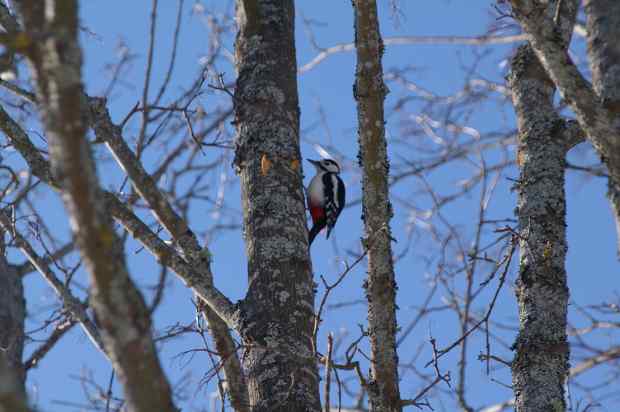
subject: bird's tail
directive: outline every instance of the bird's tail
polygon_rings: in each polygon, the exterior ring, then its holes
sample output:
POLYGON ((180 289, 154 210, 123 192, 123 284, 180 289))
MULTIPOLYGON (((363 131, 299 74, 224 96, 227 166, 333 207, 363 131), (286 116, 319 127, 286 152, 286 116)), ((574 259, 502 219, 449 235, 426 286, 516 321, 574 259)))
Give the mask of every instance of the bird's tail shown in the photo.
POLYGON ((316 236, 322 229, 322 227, 318 225, 314 225, 311 229, 309 233, 309 246, 311 245, 316 236))
POLYGON ((326 239, 329 239, 329 237, 333 227, 328 226, 327 228, 326 239))

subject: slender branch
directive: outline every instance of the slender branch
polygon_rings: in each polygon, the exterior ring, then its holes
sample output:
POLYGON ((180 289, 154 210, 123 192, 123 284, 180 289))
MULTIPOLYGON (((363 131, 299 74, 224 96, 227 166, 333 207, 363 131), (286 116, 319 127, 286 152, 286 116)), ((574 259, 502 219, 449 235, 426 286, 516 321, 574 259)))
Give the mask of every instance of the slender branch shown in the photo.
MULTIPOLYGON (((569 379, 573 379, 595 367, 613 360, 620 358, 620 347, 616 346, 585 360, 571 368, 569 372, 569 379)), ((514 407, 515 403, 515 399, 509 399, 509 400, 483 408, 480 412, 500 412, 514 407)))
MULTIPOLYGON (((443 44, 479 46, 483 45, 500 44, 508 44, 522 41, 528 38, 524 35, 518 35, 496 36, 491 35, 471 36, 397 36, 384 38, 384 43, 386 46, 395 45, 406 45, 425 44, 434 45, 443 44)), ((352 43, 341 43, 325 48, 319 48, 319 53, 307 63, 301 66, 298 71, 299 74, 303 74, 313 69, 329 57, 334 54, 345 52, 350 52, 355 50, 355 45, 352 43)))
MULTIPOLYGON (((47 265, 53 262, 62 258, 75 250, 75 246, 72 241, 57 249, 56 251, 41 258, 43 263, 47 265)), ((37 270, 29 260, 19 265, 16 265, 15 268, 17 272, 21 277, 25 276, 29 273, 37 270)))
POLYGON ((325 412, 330 412, 330 405, 331 377, 332 362, 333 342, 333 334, 328 334, 327 356, 325 359, 325 384, 324 388, 325 402, 324 401, 325 408, 325 412))
POLYGON ((221 360, 226 380, 231 404, 236 412, 249 412, 248 388, 244 373, 237 352, 237 346, 233 340, 227 325, 213 310, 209 305, 200 305, 203 306, 202 311, 209 327, 209 330, 214 340, 217 353, 221 360))
MULTIPOLYGON (((331 292, 336 289, 349 273, 367 256, 368 248, 365 248, 363 253, 358 256, 354 262, 350 265, 347 264, 345 269, 338 277, 334 283, 329 284, 322 274, 320 277, 325 288, 325 292, 321 299, 317 313, 314 318, 313 333, 313 352, 317 354, 317 346, 316 342, 320 323, 322 322, 322 313, 328 298, 331 292)), ((372 238, 370 242, 372 245, 372 238)))
MULTIPOLYGON (((517 238, 513 236, 509 250, 500 263, 496 266, 496 272, 504 264, 504 269, 500 275, 499 279, 499 283, 494 293, 493 297, 485 314, 476 324, 469 329, 458 339, 446 347, 437 351, 437 358, 439 358, 446 354, 456 347, 472 333, 476 330, 490 318, 500 292, 505 282, 513 255, 515 251, 517 243, 517 238)), ((425 368, 429 366, 436 360, 432 359, 425 364, 425 368)))
POLYGON ((59 323, 51 334, 42 345, 38 347, 24 363, 24 368, 27 370, 37 367, 42 359, 46 356, 64 335, 71 330, 76 323, 76 320, 69 319, 59 323))
POLYGON ((573 378, 601 364, 603 364, 616 359, 620 359, 620 346, 615 346, 596 355, 577 364, 570 369, 569 374, 570 378, 573 378))
POLYGON ((137 148, 137 158, 140 158, 143 150, 147 130, 149 122, 149 104, 148 100, 153 62, 157 16, 158 0, 152 0, 150 20, 149 43, 145 73, 144 83, 142 93, 142 104, 144 108, 142 112, 141 127, 138 135, 137 148))
MULTIPOLYGON (((190 287, 203 299, 208 302, 219 315, 224 318, 227 324, 234 329, 238 324, 238 312, 232 303, 222 293, 215 289, 200 271, 201 267, 188 265, 173 248, 169 247, 155 234, 130 210, 112 193, 103 190, 102 197, 104 208, 140 242, 151 251, 160 262, 170 267, 190 287)), ((26 161, 34 175, 56 190, 59 190, 59 182, 52 177, 49 163, 32 142, 21 126, 11 118, 5 110, 0 105, 0 128, 5 134, 11 143, 26 161)), ((181 233, 182 239, 187 239, 186 245, 185 256, 191 256, 195 247, 199 247, 192 232, 181 233)), ((100 133, 106 127, 113 127, 105 108, 100 133)), ((104 110, 100 105, 101 99, 89 99, 94 106, 91 110, 104 110)), ((202 250, 198 257, 200 259, 203 254, 208 258, 208 252, 202 250)), ((174 214, 172 218, 175 223, 179 218, 174 214)))
POLYGON ((15 229, 10 216, 5 212, 0 212, 0 226, 6 233, 11 233, 17 246, 35 269, 39 272, 52 288, 58 296, 67 312, 71 314, 72 318, 79 322, 86 334, 100 351, 107 356, 106 350, 98 329, 88 315, 85 306, 79 299, 74 296, 61 280, 57 278, 44 259, 38 255, 28 241, 15 229))
POLYGON ((199 268, 189 263, 173 248, 160 239, 155 233, 112 193, 104 192, 104 198, 105 204, 110 212, 125 229, 137 240, 150 251, 159 262, 171 268, 181 279, 187 285, 215 311, 226 323, 229 327, 239 330, 240 314, 238 307, 231 302, 225 295, 206 280, 199 268))
POLYGON ((176 411, 169 383, 161 367, 152 337, 150 316, 142 295, 129 276, 123 246, 114 231, 108 211, 104 209, 103 194, 100 188, 95 165, 86 136, 87 125, 82 84, 82 53, 78 42, 79 24, 78 0, 59 0, 46 2, 44 10, 36 0, 20 0, 18 4, 28 36, 44 28, 49 34, 45 42, 33 42, 29 55, 37 87, 37 97, 49 143, 51 163, 71 224, 74 237, 91 278, 91 302, 101 328, 105 349, 122 383, 129 409, 137 411, 176 411))

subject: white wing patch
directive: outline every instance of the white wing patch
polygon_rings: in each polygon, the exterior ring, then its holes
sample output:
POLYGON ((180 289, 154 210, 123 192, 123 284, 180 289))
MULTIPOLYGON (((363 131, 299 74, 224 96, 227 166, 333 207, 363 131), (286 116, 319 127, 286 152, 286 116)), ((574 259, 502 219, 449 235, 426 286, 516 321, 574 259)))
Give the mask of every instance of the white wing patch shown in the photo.
MULTIPOLYGON (((338 178, 335 174, 331 174, 332 186, 335 194, 339 186, 338 183, 338 178)), ((338 196, 335 196, 334 199, 334 203, 337 211, 340 208, 338 196)))

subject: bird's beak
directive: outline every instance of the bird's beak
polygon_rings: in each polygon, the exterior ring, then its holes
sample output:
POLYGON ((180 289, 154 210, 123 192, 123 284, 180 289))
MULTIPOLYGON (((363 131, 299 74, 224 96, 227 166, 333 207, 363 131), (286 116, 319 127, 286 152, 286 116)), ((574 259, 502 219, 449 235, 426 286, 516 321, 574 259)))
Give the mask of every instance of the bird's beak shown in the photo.
POLYGON ((319 167, 320 163, 320 161, 309 159, 307 159, 308 161, 316 167, 319 167))

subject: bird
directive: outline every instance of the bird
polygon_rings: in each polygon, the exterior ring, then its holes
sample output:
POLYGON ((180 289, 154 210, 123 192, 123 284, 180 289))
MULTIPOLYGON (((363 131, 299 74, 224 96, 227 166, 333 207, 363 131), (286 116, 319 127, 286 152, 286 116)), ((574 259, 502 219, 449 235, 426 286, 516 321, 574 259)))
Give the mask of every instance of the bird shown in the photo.
POLYGON ((327 227, 327 233, 326 238, 328 238, 341 212, 345 205, 345 186, 340 176, 340 167, 337 162, 331 159, 326 159, 318 160, 306 159, 316 168, 316 174, 311 180, 307 190, 307 200, 308 208, 312 217, 313 225, 309 233, 309 246, 311 245, 316 236, 323 228, 327 227))

